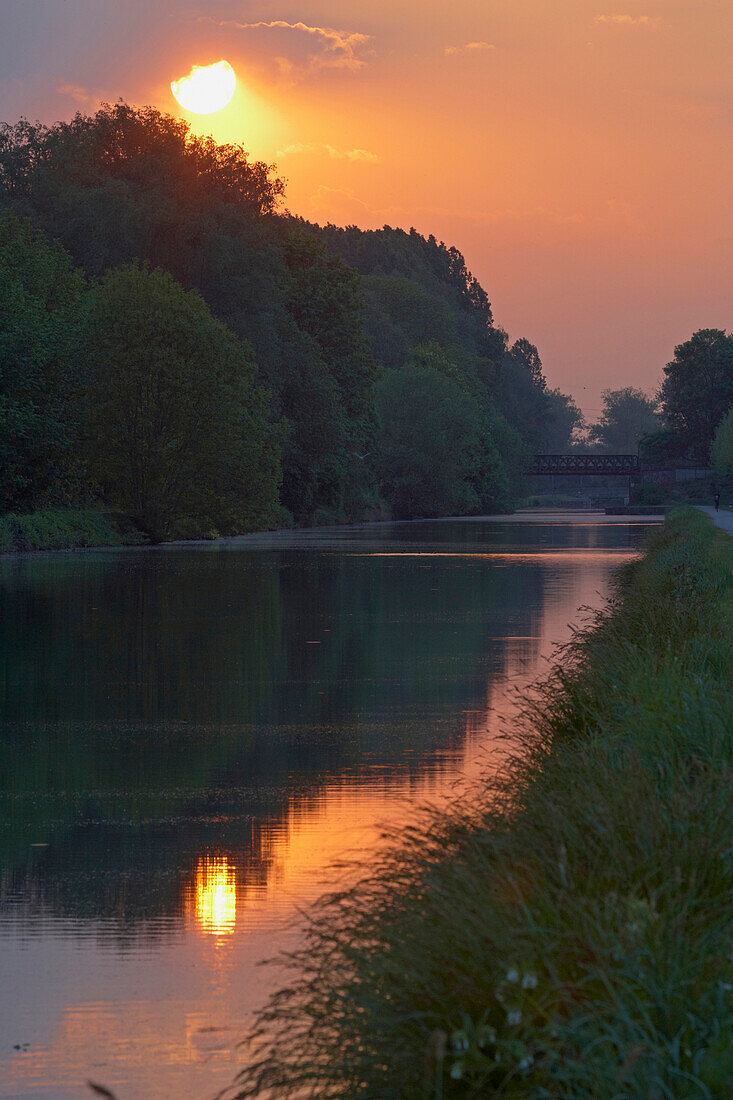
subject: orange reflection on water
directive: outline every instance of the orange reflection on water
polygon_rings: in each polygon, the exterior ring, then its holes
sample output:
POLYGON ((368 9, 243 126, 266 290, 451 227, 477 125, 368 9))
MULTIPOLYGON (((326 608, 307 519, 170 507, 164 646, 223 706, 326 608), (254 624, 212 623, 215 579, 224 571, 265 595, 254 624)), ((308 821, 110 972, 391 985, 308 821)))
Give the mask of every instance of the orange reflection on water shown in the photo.
POLYGON ((198 926, 206 933, 216 935, 225 935, 234 932, 236 920, 236 882, 234 868, 230 867, 226 857, 206 857, 198 861, 195 884, 195 919, 198 926))

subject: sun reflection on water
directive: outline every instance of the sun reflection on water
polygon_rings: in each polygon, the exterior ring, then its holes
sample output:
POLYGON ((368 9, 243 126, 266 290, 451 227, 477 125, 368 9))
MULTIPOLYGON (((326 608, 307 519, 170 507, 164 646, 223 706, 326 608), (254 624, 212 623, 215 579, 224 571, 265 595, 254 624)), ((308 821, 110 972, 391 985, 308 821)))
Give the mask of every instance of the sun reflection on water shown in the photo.
POLYGON ((236 920, 236 881, 234 868, 230 866, 226 857, 205 857, 198 861, 195 885, 195 921, 204 933, 218 936, 230 934, 234 931, 236 920))

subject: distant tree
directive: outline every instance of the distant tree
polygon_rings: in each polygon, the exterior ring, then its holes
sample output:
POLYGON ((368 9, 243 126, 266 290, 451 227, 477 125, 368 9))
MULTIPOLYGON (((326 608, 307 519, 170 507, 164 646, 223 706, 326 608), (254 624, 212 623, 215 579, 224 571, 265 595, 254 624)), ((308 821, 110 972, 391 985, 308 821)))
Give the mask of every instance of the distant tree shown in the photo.
POLYGON ((229 534, 272 525, 277 518, 277 493, 280 474, 280 442, 277 431, 268 421, 265 394, 254 385, 254 365, 250 351, 220 322, 214 319, 197 291, 185 292, 169 274, 134 264, 109 272, 92 293, 86 349, 89 371, 85 390, 86 430, 85 450, 91 475, 112 505, 133 517, 153 538, 204 533, 211 528, 229 534))
POLYGON ((578 434, 585 426, 583 414, 572 398, 556 388, 546 391, 547 403, 543 432, 543 449, 545 453, 565 453, 571 448, 578 434))
POLYGON ((513 426, 522 438, 527 453, 542 453, 563 452, 570 447, 575 432, 583 426, 582 414, 571 398, 557 390, 548 389, 538 349, 527 339, 519 338, 502 358, 496 400, 499 409, 509 424, 513 426))
POLYGON ((705 463, 709 460, 710 448, 717 426, 733 404, 733 335, 717 329, 703 329, 696 332, 689 340, 675 348, 675 357, 664 369, 665 376, 660 391, 662 415, 667 425, 679 439, 682 446, 698 461, 705 463))
POLYGON ((508 483, 504 464, 492 434, 492 424, 473 395, 467 392, 454 380, 428 366, 409 366, 403 370, 390 372, 376 385, 377 408, 380 424, 377 461, 381 476, 382 493, 397 518, 473 513, 506 501, 508 483))
POLYGON ((537 347, 525 338, 521 336, 511 347, 508 352, 508 356, 527 374, 537 388, 541 390, 546 390, 546 382, 543 372, 542 363, 537 347))
POLYGON ((60 247, 48 241, 28 223, 8 214, 0 217, 0 511, 29 510, 62 482, 75 432, 74 397, 78 382, 77 337, 85 307, 86 281, 60 247))
POLYGON ((733 409, 731 409, 720 422, 716 431, 711 448, 711 460, 716 473, 722 478, 733 477, 733 409))
POLYGON ((670 428, 661 428, 644 434, 639 441, 639 450, 642 463, 647 466, 660 466, 671 465, 686 457, 686 442, 670 428))
POLYGON ((604 390, 602 395, 603 407, 599 420, 588 428, 588 442, 608 453, 636 453, 641 437, 659 428, 659 418, 657 412, 657 402, 638 388, 626 387, 619 390, 604 390))

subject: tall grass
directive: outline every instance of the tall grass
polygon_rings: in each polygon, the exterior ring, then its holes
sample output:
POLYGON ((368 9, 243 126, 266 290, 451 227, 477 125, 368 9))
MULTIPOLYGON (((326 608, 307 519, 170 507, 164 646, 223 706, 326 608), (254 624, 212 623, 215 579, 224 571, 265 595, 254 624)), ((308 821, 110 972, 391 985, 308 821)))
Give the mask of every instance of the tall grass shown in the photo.
POLYGON ((458 1097, 730 1098, 733 1078, 730 906, 733 871, 731 832, 731 762, 733 755, 733 554, 731 542, 698 513, 677 513, 651 538, 645 558, 622 571, 611 604, 564 648, 526 715, 523 751, 465 807, 425 817, 401 835, 376 870, 351 890, 325 898, 313 913, 303 948, 290 957, 291 981, 265 1009, 249 1042, 250 1062, 231 1095, 285 1097, 449 1098, 458 1097))

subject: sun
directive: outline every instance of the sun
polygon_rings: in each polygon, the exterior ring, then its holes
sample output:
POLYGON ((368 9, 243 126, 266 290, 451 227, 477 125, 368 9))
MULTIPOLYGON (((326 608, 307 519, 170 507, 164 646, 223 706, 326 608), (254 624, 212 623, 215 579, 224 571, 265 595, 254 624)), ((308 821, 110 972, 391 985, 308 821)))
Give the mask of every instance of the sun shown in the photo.
POLYGON ((207 66, 193 66, 188 75, 171 82, 171 91, 176 100, 185 110, 199 114, 208 114, 216 112, 225 107, 233 97, 236 86, 236 75, 230 64, 225 59, 207 66))

